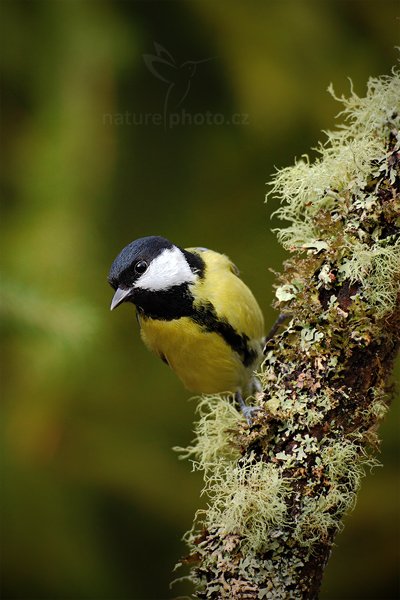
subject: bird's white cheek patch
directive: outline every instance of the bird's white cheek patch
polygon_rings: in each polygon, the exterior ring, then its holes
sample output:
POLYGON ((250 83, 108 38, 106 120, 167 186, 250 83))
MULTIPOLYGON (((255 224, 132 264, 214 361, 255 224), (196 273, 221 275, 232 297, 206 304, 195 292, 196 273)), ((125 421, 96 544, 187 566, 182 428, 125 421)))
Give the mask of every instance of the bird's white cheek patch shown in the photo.
POLYGON ((138 288, 155 291, 166 290, 174 286, 186 283, 193 283, 197 276, 192 272, 183 254, 177 247, 165 249, 151 262, 146 272, 137 279, 134 286, 138 288))

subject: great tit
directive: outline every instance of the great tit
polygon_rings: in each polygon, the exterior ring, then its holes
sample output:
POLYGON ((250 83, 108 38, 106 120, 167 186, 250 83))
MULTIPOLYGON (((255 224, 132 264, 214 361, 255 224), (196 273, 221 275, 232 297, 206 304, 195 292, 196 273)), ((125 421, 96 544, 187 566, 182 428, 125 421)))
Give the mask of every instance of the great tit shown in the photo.
POLYGON ((264 329, 263 315, 252 293, 239 277, 238 270, 226 255, 204 248, 181 248, 160 236, 151 236, 138 239, 126 246, 114 260, 107 279, 115 291, 111 306, 111 311, 124 302, 135 304, 142 339, 147 347, 172 368, 188 390, 199 393, 210 393, 233 392, 249 424, 254 410, 246 405, 244 399, 259 389, 259 383, 253 372, 261 363, 264 329))

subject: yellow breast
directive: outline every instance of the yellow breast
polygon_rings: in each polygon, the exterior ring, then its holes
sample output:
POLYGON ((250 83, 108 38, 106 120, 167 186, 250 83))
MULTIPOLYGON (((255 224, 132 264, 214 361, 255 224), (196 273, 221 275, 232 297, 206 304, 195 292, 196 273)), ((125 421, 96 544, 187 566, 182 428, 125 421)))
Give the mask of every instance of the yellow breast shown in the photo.
POLYGON ((243 387, 249 376, 239 357, 217 333, 205 331, 188 317, 184 317, 176 320, 166 321, 147 319, 141 319, 141 337, 148 348, 165 360, 182 381, 186 388, 193 392, 200 393, 217 393, 227 391, 235 391, 239 388, 243 387))

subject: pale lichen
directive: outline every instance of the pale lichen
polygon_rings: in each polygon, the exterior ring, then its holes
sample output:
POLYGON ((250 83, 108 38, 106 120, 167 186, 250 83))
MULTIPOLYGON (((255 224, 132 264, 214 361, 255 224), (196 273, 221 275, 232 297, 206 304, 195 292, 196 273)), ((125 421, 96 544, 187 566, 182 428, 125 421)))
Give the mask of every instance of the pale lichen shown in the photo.
POLYGON ((303 496, 301 500, 301 510, 292 536, 301 544, 311 545, 328 537, 331 529, 342 529, 341 516, 355 506, 357 492, 362 478, 366 473, 366 467, 374 467, 380 463, 367 454, 359 445, 344 439, 330 442, 317 454, 311 487, 322 480, 323 484, 317 494, 303 496))
POLYGON ((181 459, 190 459, 195 470, 204 470, 206 478, 209 471, 214 471, 217 465, 233 460, 240 455, 239 450, 232 445, 231 432, 237 428, 238 422, 242 420, 241 416, 234 405, 232 396, 211 395, 199 397, 196 411, 200 418, 195 424, 195 439, 192 444, 185 448, 177 447, 173 449, 179 453, 181 459))
MULTIPOLYGON (((373 247, 360 243, 355 243, 349 256, 343 260, 339 267, 339 271, 342 276, 352 282, 359 282, 363 289, 363 293, 377 312, 377 317, 393 310, 399 290, 400 252, 400 238, 390 240, 386 238, 380 242, 374 243, 373 247)), ((399 215, 400 213, 400 198, 399 200, 399 215)))
POLYGON ((320 155, 312 164, 307 157, 274 175, 271 194, 282 201, 276 214, 290 224, 277 230, 279 241, 296 256, 285 263, 285 270, 277 282, 275 307, 289 317, 285 328, 266 344, 265 359, 258 373, 263 389, 261 408, 250 429, 235 407, 232 398, 221 395, 201 398, 194 442, 181 453, 204 473, 207 508, 198 512, 193 528, 185 537, 191 551, 189 562, 197 561, 189 576, 196 586, 196 597, 204 599, 242 598, 298 599, 316 597, 335 534, 342 528, 342 516, 354 506, 361 479, 368 468, 377 464, 369 452, 378 446, 377 426, 387 409, 386 381, 396 348, 400 319, 394 309, 400 288, 400 76, 396 70, 391 76, 370 80, 365 98, 359 98, 352 89, 349 99, 342 97, 344 122, 318 148, 320 155))
POLYGON ((241 538, 241 552, 256 551, 264 551, 269 548, 270 536, 273 531, 283 526, 287 520, 287 507, 285 501, 288 489, 288 485, 277 466, 256 460, 251 454, 236 463, 228 464, 209 475, 206 482, 206 491, 211 500, 210 505, 204 515, 204 524, 206 528, 217 526, 222 535, 233 534, 239 534, 241 538))
MULTIPOLYGON (((377 218, 383 209, 375 194, 379 179, 386 178, 389 185, 394 185, 397 176, 396 163, 393 157, 400 149, 399 129, 400 123, 400 79, 398 71, 394 70, 392 76, 370 79, 366 96, 361 98, 352 90, 350 97, 336 98, 345 106, 340 114, 347 121, 335 130, 327 132, 327 140, 317 148, 320 157, 312 163, 305 156, 293 166, 279 170, 273 180, 269 194, 281 200, 281 205, 275 213, 279 218, 291 224, 277 230, 278 238, 286 249, 312 249, 316 252, 328 252, 336 248, 339 240, 341 261, 337 264, 341 275, 351 281, 362 283, 364 295, 380 316, 392 310, 399 290, 400 243, 396 233, 381 236, 383 223, 377 218), (345 225, 341 232, 340 240, 333 236, 334 229, 327 227, 324 240, 320 225, 315 218, 322 211, 329 212, 332 220, 338 222, 345 219, 345 225), (389 152, 387 145, 388 133, 393 137, 389 152)), ((318 277, 325 283, 329 283, 329 265, 325 264, 318 277)), ((391 210, 400 214, 400 197, 393 199, 391 210)), ((276 290, 293 288, 293 282, 288 282, 276 290)), ((278 296, 278 300, 290 300, 289 296, 283 298, 278 296)))
POLYGON ((205 396, 201 398, 198 410, 200 418, 195 427, 196 440, 187 448, 176 448, 183 458, 190 458, 193 462, 194 468, 204 471, 205 486, 203 492, 209 499, 208 509, 197 512, 197 527, 200 523, 207 528, 217 528, 223 536, 240 533, 242 549, 248 551, 258 551, 266 546, 272 529, 281 527, 285 522, 287 508, 284 499, 287 492, 287 485, 277 466, 258 461, 252 453, 243 458, 232 442, 233 427, 237 428, 239 419, 245 431, 245 423, 229 397, 205 396))

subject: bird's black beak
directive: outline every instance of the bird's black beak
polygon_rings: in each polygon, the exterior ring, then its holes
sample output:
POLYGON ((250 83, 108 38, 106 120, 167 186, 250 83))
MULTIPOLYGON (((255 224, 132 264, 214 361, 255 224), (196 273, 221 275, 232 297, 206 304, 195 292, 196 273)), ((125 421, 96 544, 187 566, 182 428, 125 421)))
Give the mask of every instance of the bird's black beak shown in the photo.
POLYGON ((131 288, 123 289, 119 287, 118 287, 113 297, 110 308, 111 312, 113 310, 126 300, 128 296, 132 293, 132 289, 131 288))

